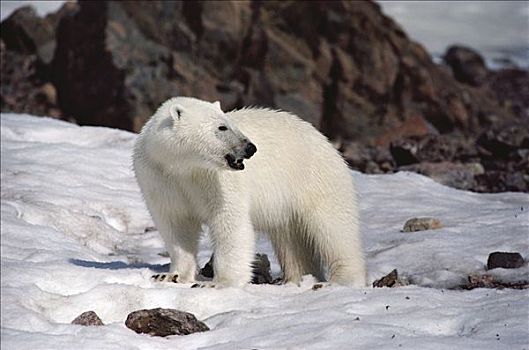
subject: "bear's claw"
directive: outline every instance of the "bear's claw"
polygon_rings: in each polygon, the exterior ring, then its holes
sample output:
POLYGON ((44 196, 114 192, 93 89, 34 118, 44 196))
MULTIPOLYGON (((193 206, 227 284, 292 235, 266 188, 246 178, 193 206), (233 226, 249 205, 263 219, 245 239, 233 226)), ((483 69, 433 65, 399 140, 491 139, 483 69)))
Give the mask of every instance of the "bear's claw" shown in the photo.
POLYGON ((203 281, 205 282, 195 283, 192 286, 191 284, 191 288, 214 288, 216 287, 214 283, 207 281, 203 281))
POLYGON ((164 282, 178 283, 178 274, 175 274, 164 273, 160 274, 156 274, 151 276, 151 280, 152 279, 157 282, 164 282))

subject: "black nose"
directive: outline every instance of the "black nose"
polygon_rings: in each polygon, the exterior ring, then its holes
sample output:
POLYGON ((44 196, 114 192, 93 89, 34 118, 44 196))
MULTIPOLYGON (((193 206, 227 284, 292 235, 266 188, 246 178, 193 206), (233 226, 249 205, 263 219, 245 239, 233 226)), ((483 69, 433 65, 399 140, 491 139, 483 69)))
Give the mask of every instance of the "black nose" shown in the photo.
POLYGON ((257 149, 255 145, 252 143, 250 142, 246 145, 245 150, 245 158, 247 158, 247 159, 251 157, 256 153, 257 149))

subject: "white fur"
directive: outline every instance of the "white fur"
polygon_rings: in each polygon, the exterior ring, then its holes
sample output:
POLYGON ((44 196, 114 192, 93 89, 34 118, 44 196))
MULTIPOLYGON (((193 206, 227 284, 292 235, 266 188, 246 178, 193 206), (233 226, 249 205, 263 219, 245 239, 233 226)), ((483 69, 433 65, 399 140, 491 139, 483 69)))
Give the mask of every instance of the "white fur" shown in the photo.
POLYGON ((193 282, 195 277, 197 245, 201 224, 208 224, 214 245, 215 284, 240 286, 250 281, 256 231, 268 233, 270 237, 284 273, 285 280, 298 283, 302 275, 310 273, 322 280, 327 277, 332 282, 356 286, 365 286, 365 266, 359 234, 355 190, 350 172, 342 158, 323 135, 308 123, 287 112, 248 108, 223 114, 219 105, 190 98, 178 97, 165 102, 143 128, 134 149, 134 170, 148 207, 165 242, 171 258, 171 272, 178 275, 178 282, 193 282), (255 155, 244 162, 246 169, 238 171, 229 168, 223 156, 229 152, 238 152, 248 139, 258 147, 255 155), (217 129, 221 125, 229 126, 229 130, 222 132, 217 129))

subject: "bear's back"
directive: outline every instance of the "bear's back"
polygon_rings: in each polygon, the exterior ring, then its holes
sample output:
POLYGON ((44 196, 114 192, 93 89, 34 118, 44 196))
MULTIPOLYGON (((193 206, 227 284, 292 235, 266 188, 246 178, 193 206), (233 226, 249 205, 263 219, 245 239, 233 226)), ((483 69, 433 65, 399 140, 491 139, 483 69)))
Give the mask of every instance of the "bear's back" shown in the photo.
POLYGON ((245 162, 247 168, 239 174, 245 177, 251 190, 256 211, 261 213, 265 212, 272 216, 293 208, 316 208, 327 201, 354 202, 355 192, 351 174, 345 162, 339 153, 325 137, 309 123, 287 112, 253 108, 247 108, 226 113, 236 125, 257 147, 257 152, 253 157, 245 162))

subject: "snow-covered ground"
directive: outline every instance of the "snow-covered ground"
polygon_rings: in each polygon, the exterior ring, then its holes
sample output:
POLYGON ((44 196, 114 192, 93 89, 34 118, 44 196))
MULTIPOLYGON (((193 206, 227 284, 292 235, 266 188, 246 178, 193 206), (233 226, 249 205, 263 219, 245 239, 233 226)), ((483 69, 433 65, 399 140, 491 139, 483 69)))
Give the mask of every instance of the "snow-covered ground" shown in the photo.
MULTIPOLYGON (((313 291, 313 278, 307 276, 301 285, 249 285, 241 289, 191 289, 189 285, 153 283, 149 278, 153 272, 167 270, 168 258, 161 256, 164 247, 148 215, 131 170, 131 148, 136 135, 118 130, 95 127, 82 127, 51 119, 9 114, 1 114, 1 349, 282 349, 529 349, 528 323, 529 311, 529 290, 495 289, 453 290, 471 273, 484 273, 487 256, 492 251, 517 251, 529 259, 529 194, 478 194, 447 188, 417 174, 373 175, 352 174, 358 186, 370 282, 395 268, 412 283, 401 288, 363 289, 329 286, 313 291), (211 328, 209 332, 163 338, 137 334, 125 327, 124 321, 130 311, 156 307, 169 307, 191 312, 211 328), (411 233, 399 232, 405 221, 416 216, 438 217, 446 225, 443 229, 411 233), (106 325, 100 328, 69 325, 76 315, 94 309, 106 325)), ((499 279, 528 280, 529 267, 513 270, 493 270, 499 279)), ((204 237, 200 257, 201 264, 207 260, 212 249, 204 237)), ((257 249, 272 256, 269 244, 262 238, 257 249)), ((277 263, 273 260, 273 273, 279 275, 277 263)))

